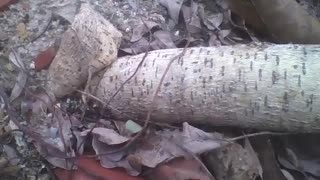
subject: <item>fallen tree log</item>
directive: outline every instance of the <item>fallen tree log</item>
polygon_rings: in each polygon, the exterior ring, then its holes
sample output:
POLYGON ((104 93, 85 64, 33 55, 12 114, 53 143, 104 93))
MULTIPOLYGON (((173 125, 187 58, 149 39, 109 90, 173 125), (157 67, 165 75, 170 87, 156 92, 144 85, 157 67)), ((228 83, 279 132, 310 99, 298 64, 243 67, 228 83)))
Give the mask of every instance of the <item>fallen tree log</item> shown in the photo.
MULTIPOLYGON (((181 59, 176 59, 165 78, 155 103, 155 109, 152 114, 152 120, 156 121, 176 123, 185 121, 193 123, 207 124, 215 126, 236 126, 272 130, 278 130, 308 132, 320 132, 320 45, 266 45, 256 46, 239 45, 235 46, 189 48, 181 59)), ((134 118, 144 119, 150 105, 153 94, 167 65, 171 59, 181 53, 183 49, 167 49, 150 52, 135 77, 130 80, 110 103, 111 106, 134 118)), ((120 86, 136 69, 144 54, 129 56, 117 59, 105 73, 97 88, 96 96, 106 101, 110 99, 112 95, 120 86)), ((118 117, 123 118, 127 117, 117 113, 118 117)))

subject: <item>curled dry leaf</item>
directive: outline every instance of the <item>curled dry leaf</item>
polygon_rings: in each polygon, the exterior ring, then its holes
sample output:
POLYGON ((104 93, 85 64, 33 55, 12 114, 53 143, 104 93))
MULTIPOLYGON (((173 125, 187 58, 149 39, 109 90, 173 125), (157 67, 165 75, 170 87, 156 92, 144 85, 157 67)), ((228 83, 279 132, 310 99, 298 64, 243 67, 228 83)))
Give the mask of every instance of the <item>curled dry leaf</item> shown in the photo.
POLYGON ((141 38, 141 39, 133 44, 130 48, 126 48, 122 49, 124 51, 131 54, 137 54, 142 53, 147 51, 149 44, 148 40, 145 38, 141 38))
POLYGON ((8 145, 3 144, 5 145, 1 146, 3 147, 3 151, 6 155, 6 158, 10 161, 8 162, 12 165, 17 165, 20 161, 21 160, 19 156, 18 155, 17 150, 12 147, 8 145))
MULTIPOLYGON (((101 163, 103 167, 111 168, 116 167, 124 167, 130 175, 138 175, 141 171, 141 166, 145 166, 153 168, 159 164, 170 160, 176 157, 190 156, 190 153, 200 154, 222 146, 225 142, 220 134, 215 134, 203 132, 202 130, 195 128, 184 122, 183 130, 182 132, 177 130, 173 131, 166 130, 157 132, 149 136, 142 142, 137 145, 138 149, 133 147, 129 149, 111 154, 100 156, 101 163), (131 156, 125 156, 129 154, 131 156)), ((123 145, 109 145, 101 140, 100 136, 94 136, 92 144, 96 153, 99 154, 120 148, 123 145)), ((118 136, 114 135, 114 134, 110 136, 106 133, 102 136, 107 136, 108 138, 115 137, 115 141, 120 143, 124 141, 118 141, 118 136)), ((109 135, 111 131, 109 130, 109 135)))
POLYGON ((218 29, 221 24, 223 21, 223 14, 221 13, 217 13, 215 14, 209 11, 205 11, 205 9, 203 5, 200 5, 199 8, 199 14, 201 18, 202 21, 206 27, 210 30, 214 30, 218 29))
MULTIPOLYGON (((114 145, 121 144, 128 141, 129 139, 126 137, 119 135, 115 130, 111 129, 104 128, 98 127, 96 128, 95 128, 90 132, 95 135, 96 135, 98 140, 102 142, 107 144, 108 145, 114 145)), ((91 130, 89 130, 82 132, 81 136, 86 136, 90 131, 91 130)))
POLYGON ((222 39, 228 36, 231 32, 231 30, 230 29, 226 29, 224 30, 220 30, 218 34, 219 34, 219 38, 222 39))
POLYGON ((286 179, 282 173, 280 167, 279 163, 277 161, 273 147, 270 141, 269 137, 256 137, 250 139, 255 151, 258 155, 259 160, 262 168, 263 168, 263 179, 283 180, 287 180, 286 179))
POLYGON ((185 0, 159 0, 160 4, 167 8, 169 14, 171 18, 172 19, 173 19, 176 24, 178 24, 180 11, 182 5, 184 1, 185 0))
POLYGON ((184 19, 188 32, 193 33, 199 33, 201 30, 201 22, 199 17, 198 16, 197 7, 198 9, 198 4, 194 2, 193 2, 191 7, 184 5, 182 7, 182 11, 184 19))
POLYGON ((18 53, 17 54, 15 50, 12 50, 9 55, 9 59, 11 63, 12 63, 21 70, 25 71, 26 70, 25 65, 22 60, 18 53))
POLYGON ((83 152, 83 147, 79 147, 79 144, 85 139, 75 137, 80 141, 75 144, 73 140, 74 136, 81 133, 75 133, 74 127, 79 127, 80 123, 77 119, 67 116, 63 116, 62 111, 57 108, 54 113, 54 115, 52 119, 49 118, 42 122, 38 122, 33 126, 35 127, 33 130, 34 132, 42 136, 38 136, 47 144, 44 144, 39 141, 35 141, 35 146, 41 155, 50 163, 56 167, 67 169, 72 169, 73 159, 67 159, 64 157, 75 157, 76 152, 81 155, 83 152))
MULTIPOLYGON (((0 169, 3 169, 7 167, 9 163, 9 162, 8 158, 1 156, 0 159, 0 169)), ((1 170, 0 173, 1 175, 1 170)))
POLYGON ((24 71, 20 71, 19 73, 15 84, 14 87, 11 92, 10 99, 12 101, 19 97, 23 91, 24 88, 26 84, 28 76, 26 75, 24 71))
POLYGON ((133 42, 135 42, 139 40, 147 33, 152 29, 159 26, 159 24, 155 22, 151 21, 143 21, 146 23, 140 22, 140 24, 133 29, 133 33, 130 41, 133 42))
POLYGON ((49 108, 53 108, 55 100, 54 96, 48 93, 40 92, 36 95, 35 94, 36 100, 31 103, 26 102, 25 112, 26 111, 28 111, 28 109, 31 109, 33 115, 36 116, 41 114, 41 112, 47 112, 48 107, 49 108))
POLYGON ((252 164, 253 167, 255 167, 258 173, 257 175, 260 175, 258 176, 263 177, 263 170, 258 157, 257 156, 257 155, 252 146, 248 138, 246 138, 245 141, 244 147, 246 151, 250 154, 250 159, 248 160, 252 161, 249 163, 252 164))
MULTIPOLYGON (((128 138, 120 135, 115 131, 112 129, 97 127, 92 130, 93 137, 92 142, 93 149, 95 150, 96 154, 101 154, 101 153, 115 150, 119 148, 126 142, 130 139, 128 138)), ((105 155, 99 157, 101 162, 102 166, 106 168, 123 167, 132 175, 138 175, 138 173, 133 170, 131 170, 131 167, 128 162, 124 158, 127 152, 123 151, 122 151, 114 153, 105 155)), ((82 136, 86 136, 89 131, 90 133, 90 129, 81 133, 82 136)))
MULTIPOLYGON (((123 167, 127 172, 127 173, 133 176, 137 176, 140 172, 141 171, 138 171, 133 167, 129 164, 128 160, 125 158, 128 153, 127 151, 122 151, 118 152, 101 156, 99 156, 100 161, 102 166, 106 168, 108 168, 123 167)), ((98 140, 98 138, 94 136, 92 141, 92 145, 94 150, 96 154, 100 154, 102 153, 116 150, 122 147, 124 145, 115 145, 111 146, 98 140)))
POLYGON ((210 37, 208 41, 209 46, 216 46, 221 45, 221 43, 218 39, 216 35, 213 33, 212 34, 211 32, 210 37))
POLYGON ((153 50, 161 49, 176 48, 176 47, 172 39, 171 38, 171 34, 169 32, 160 30, 155 32, 154 33, 153 35, 155 39, 152 43, 151 41, 151 46, 153 50))
POLYGON ((52 63, 49 68, 47 76, 48 77, 48 81, 46 89, 52 92, 58 98, 74 91, 74 89, 86 82, 87 82, 89 74, 93 74, 103 68, 111 64, 117 56, 118 49, 122 35, 114 26, 94 10, 88 4, 83 3, 71 26, 64 34, 61 40, 60 47, 52 63))
POLYGON ((205 155, 205 162, 210 170, 214 173, 217 180, 231 179, 244 180, 254 180, 259 174, 259 170, 257 169, 255 161, 253 161, 250 153, 240 145, 235 143, 233 143, 221 148, 215 150, 205 155))

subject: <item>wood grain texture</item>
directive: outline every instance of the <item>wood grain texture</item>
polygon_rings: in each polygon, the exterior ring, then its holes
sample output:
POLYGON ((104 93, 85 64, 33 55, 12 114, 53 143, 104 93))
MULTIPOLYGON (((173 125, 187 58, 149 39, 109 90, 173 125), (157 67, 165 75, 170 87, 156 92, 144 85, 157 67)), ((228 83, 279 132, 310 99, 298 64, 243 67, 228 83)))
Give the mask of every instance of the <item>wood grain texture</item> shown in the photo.
MULTIPOLYGON (((186 122, 205 124, 216 126, 236 126, 272 130, 296 131, 305 132, 320 132, 320 45, 265 45, 247 45, 189 48, 183 57, 173 63, 166 77, 156 101, 156 106, 152 116, 152 121, 173 122, 186 122)), ((169 61, 180 53, 183 49, 168 49, 149 52, 147 58, 135 77, 124 87, 111 103, 111 106, 134 118, 144 119, 148 110, 155 89, 169 61)), ((105 73, 98 86, 96 94, 99 98, 107 101, 121 84, 134 72, 144 54, 130 56, 117 59, 105 73)), ((117 113, 117 117, 127 119, 123 114, 117 113)))

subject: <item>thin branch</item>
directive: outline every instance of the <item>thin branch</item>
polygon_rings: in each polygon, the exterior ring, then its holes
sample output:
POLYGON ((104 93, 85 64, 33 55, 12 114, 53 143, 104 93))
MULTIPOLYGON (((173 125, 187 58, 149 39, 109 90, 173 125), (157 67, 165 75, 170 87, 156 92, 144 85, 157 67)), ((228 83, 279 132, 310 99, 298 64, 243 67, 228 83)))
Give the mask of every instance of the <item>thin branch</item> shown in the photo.
POLYGON ((232 138, 229 138, 226 140, 231 141, 235 141, 251 137, 265 135, 279 136, 288 135, 297 134, 295 133, 285 133, 269 132, 259 132, 257 133, 247 134, 240 136, 232 138))

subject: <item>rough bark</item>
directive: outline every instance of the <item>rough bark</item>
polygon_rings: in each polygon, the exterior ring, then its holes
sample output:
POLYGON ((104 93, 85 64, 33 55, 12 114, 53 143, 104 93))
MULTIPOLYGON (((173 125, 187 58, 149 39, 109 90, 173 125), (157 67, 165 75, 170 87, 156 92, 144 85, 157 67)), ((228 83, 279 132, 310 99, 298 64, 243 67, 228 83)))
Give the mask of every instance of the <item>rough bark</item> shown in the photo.
MULTIPOLYGON (((176 59, 170 68, 157 99, 155 110, 152 115, 152 121, 179 122, 184 121, 219 126, 236 126, 263 129, 308 132, 320 132, 320 103, 319 99, 320 93, 320 45, 266 45, 256 46, 239 45, 233 46, 189 48, 181 59, 176 59)), ((153 94, 167 65, 172 58, 180 53, 183 49, 169 49, 150 52, 138 73, 119 93, 109 105, 134 118, 144 119, 150 105, 153 94)), ((105 73, 98 86, 96 94, 99 98, 107 101, 121 84, 134 72, 144 54, 130 56, 117 59, 105 73)), ((122 114, 116 113, 121 118, 128 118, 122 114)))

